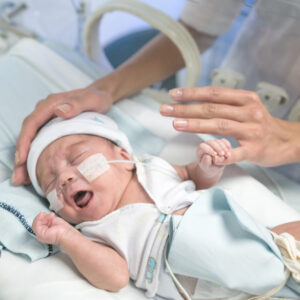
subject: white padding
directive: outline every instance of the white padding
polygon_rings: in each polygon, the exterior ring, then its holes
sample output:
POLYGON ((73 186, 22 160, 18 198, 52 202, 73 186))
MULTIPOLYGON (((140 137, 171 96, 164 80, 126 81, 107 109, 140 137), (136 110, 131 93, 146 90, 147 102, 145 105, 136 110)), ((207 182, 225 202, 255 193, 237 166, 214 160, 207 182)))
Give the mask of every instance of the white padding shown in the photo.
POLYGON ((57 212, 63 208, 64 206, 61 200, 58 198, 56 189, 54 189, 49 193, 47 194, 47 198, 50 204, 50 205, 49 209, 54 211, 57 212))
POLYGON ((87 179, 87 181, 91 182, 100 176, 109 169, 109 165, 106 159, 102 153, 97 153, 92 155, 87 158, 82 162, 80 164, 77 168, 82 175, 87 179))

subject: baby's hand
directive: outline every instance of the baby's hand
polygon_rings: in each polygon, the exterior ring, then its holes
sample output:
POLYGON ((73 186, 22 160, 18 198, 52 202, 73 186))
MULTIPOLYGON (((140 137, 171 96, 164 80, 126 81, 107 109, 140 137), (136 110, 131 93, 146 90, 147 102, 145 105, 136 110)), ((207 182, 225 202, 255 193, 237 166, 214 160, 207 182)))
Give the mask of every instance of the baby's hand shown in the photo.
POLYGON ((43 212, 40 212, 35 218, 32 226, 35 233, 39 241, 43 243, 50 244, 59 244, 59 243, 61 239, 69 230, 73 228, 71 225, 61 218, 56 216, 54 213, 47 214, 43 212))
POLYGON ((231 150, 231 145, 228 140, 223 138, 224 139, 219 139, 207 141, 202 143, 198 146, 197 153, 199 167, 209 175, 213 176, 222 171, 225 166, 221 164, 230 156, 231 150))

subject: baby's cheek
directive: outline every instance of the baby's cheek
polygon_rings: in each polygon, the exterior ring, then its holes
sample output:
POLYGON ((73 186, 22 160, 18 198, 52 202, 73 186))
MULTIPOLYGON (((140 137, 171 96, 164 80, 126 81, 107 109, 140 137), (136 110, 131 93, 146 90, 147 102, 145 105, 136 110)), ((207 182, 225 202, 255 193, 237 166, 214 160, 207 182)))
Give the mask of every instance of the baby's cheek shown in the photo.
POLYGON ((58 212, 57 215, 66 221, 71 224, 79 224, 81 222, 78 216, 77 217, 77 212, 72 209, 71 207, 66 206, 58 212))
POLYGON ((107 190, 110 190, 110 182, 107 182, 106 178, 104 176, 100 176, 96 178, 96 179, 89 183, 89 185, 94 194, 97 194, 98 196, 107 192, 107 190))

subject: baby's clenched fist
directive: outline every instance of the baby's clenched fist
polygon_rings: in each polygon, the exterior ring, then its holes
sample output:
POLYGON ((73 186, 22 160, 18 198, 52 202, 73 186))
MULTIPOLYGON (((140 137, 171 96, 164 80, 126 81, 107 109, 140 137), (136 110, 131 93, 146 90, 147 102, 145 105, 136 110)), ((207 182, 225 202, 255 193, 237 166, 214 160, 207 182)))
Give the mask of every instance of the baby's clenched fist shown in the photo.
POLYGON ((228 140, 223 138, 224 139, 219 139, 211 140, 201 143, 198 147, 197 152, 198 164, 201 169, 207 173, 207 175, 215 176, 218 172, 222 172, 224 167, 223 162, 225 162, 228 157, 230 157, 231 149, 231 145, 228 140))

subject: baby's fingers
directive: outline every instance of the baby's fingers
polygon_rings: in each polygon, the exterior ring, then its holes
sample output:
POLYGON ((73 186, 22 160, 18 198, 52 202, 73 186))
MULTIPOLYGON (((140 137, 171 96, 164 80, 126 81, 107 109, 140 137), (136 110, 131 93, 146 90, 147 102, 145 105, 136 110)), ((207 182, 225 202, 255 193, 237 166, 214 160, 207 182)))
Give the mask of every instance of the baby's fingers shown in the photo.
POLYGON ((205 143, 201 143, 198 147, 197 151, 197 155, 199 159, 205 154, 207 154, 211 156, 216 156, 217 154, 214 150, 209 144, 205 143))
POLYGON ((240 162, 244 160, 248 157, 249 157, 249 153, 246 147, 241 147, 241 146, 231 150, 230 155, 227 159, 223 161, 219 160, 215 160, 215 163, 218 165, 228 165, 240 162))
POLYGON ((44 212, 40 212, 35 218, 32 225, 34 231, 35 231, 44 226, 50 227, 52 223, 52 221, 55 215, 52 213, 48 214, 44 212))
POLYGON ((230 152, 232 148, 231 145, 231 143, 225 138, 220 139, 222 140, 217 140, 222 144, 222 148, 223 147, 225 151, 230 152))
POLYGON ((219 140, 210 140, 206 142, 216 153, 217 155, 221 157, 225 157, 225 158, 230 156, 230 152, 231 148, 230 143, 225 139, 221 139, 219 140))

